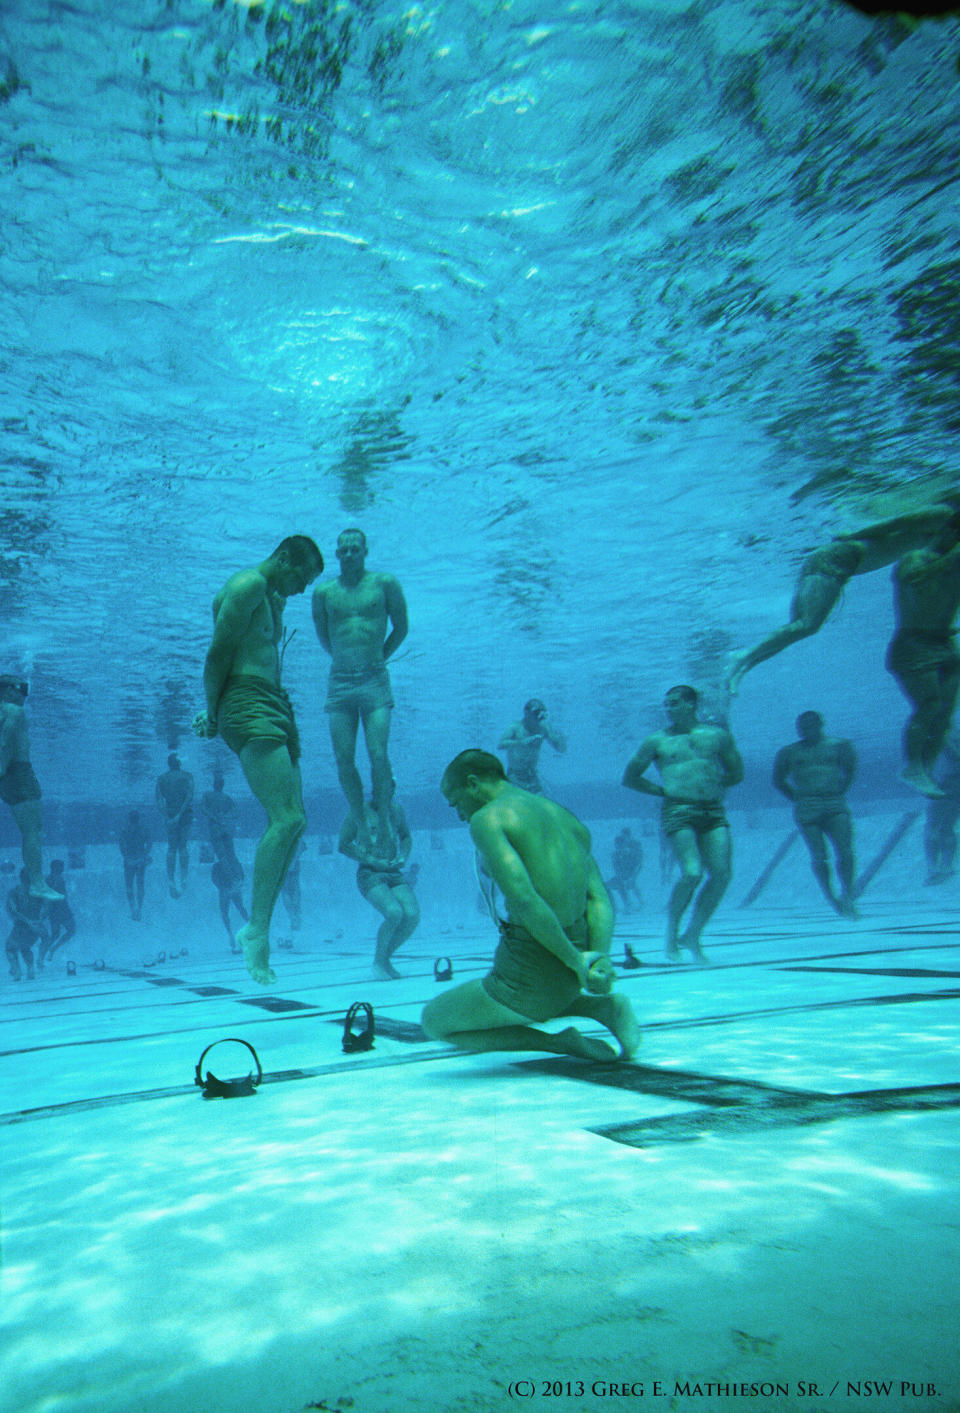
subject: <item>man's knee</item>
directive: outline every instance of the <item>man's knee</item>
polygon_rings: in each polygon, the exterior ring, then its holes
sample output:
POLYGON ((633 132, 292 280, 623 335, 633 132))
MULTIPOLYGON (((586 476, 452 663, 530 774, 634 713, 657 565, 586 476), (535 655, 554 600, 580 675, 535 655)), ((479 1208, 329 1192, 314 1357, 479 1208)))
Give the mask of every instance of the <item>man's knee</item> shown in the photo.
POLYGON ((446 1040, 451 1032, 443 1017, 442 998, 435 998, 424 1007, 421 1017, 421 1026, 429 1039, 438 1040, 446 1040))

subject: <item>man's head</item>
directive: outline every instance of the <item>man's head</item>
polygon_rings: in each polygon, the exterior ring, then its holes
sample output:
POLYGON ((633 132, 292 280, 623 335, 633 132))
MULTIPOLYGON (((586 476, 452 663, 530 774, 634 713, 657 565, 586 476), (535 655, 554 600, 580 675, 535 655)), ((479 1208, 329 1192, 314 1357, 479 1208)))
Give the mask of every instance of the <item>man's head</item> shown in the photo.
POLYGON ((800 714, 796 720, 796 728, 801 740, 811 742, 817 742, 823 734, 824 719, 817 711, 809 710, 800 714))
POLYGON ((669 689, 664 700, 664 708, 672 725, 682 725, 694 720, 696 716, 699 699, 699 694, 693 687, 687 684, 678 684, 669 689))
POLYGON ((354 570, 363 568, 368 549, 366 537, 363 531, 357 528, 348 528, 341 532, 337 540, 336 554, 341 566, 341 570, 354 570))
POLYGON ((544 703, 539 699, 533 698, 526 703, 523 709, 525 719, 531 722, 539 722, 544 720, 547 715, 547 709, 544 703))
POLYGON ((179 756, 175 753, 170 753, 167 758, 168 768, 172 770, 176 770, 179 769, 181 764, 179 756))
POLYGON ((324 560, 316 543, 309 537, 297 534, 284 538, 271 554, 270 559, 276 567, 276 580, 279 591, 285 598, 302 593, 324 570, 324 560))
POLYGON ((458 754, 448 765, 441 780, 441 790, 449 805, 456 810, 461 819, 468 820, 494 796, 506 781, 504 767, 499 758, 488 752, 475 748, 470 748, 458 754))
POLYGON ((26 680, 11 674, 1 674, 0 679, 0 700, 18 705, 22 705, 28 694, 28 684, 26 680))

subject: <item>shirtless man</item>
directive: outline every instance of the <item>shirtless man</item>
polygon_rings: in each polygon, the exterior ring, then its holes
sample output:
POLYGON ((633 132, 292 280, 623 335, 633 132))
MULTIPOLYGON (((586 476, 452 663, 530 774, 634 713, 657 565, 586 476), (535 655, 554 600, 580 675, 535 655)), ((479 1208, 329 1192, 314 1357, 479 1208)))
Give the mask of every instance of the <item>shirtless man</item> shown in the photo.
POLYGON ((163 814, 168 840, 166 863, 170 895, 175 899, 180 897, 185 886, 189 866, 188 837, 193 816, 194 780, 192 773, 183 770, 178 756, 172 752, 168 757, 168 770, 158 778, 156 789, 156 801, 163 814), (176 865, 178 858, 180 865, 180 889, 176 885, 176 865))
POLYGON ((905 767, 900 778, 929 798, 942 798, 943 792, 929 774, 948 733, 960 686, 960 655, 954 643, 954 623, 960 604, 960 512, 956 513, 927 546, 904 555, 893 570, 894 602, 897 629, 888 649, 886 664, 915 709, 904 730, 905 767))
POLYGON ((844 797, 856 774, 857 762, 854 747, 849 740, 824 736, 822 716, 814 711, 805 711, 796 719, 799 741, 781 749, 775 756, 772 784, 794 803, 794 818, 808 848, 813 874, 830 905, 844 918, 856 919, 858 915, 854 906, 854 857, 852 819, 844 797), (833 847, 840 890, 839 898, 832 886, 826 843, 828 838, 833 847))
POLYGON ((532 699, 524 705, 522 720, 511 724, 499 742, 497 749, 508 753, 508 781, 532 793, 543 795, 545 791, 538 775, 538 761, 544 739, 560 754, 567 750, 567 738, 551 726, 546 706, 538 699, 532 699))
POLYGON ((28 682, 11 675, 0 675, 0 797, 10 808, 21 834, 23 863, 26 870, 30 897, 50 901, 60 900, 63 896, 48 885, 44 879, 42 863, 42 827, 41 790, 30 761, 28 729, 24 705, 28 692, 28 682))
POLYGON ((367 821, 367 836, 373 838, 373 850, 367 850, 359 843, 359 831, 352 814, 348 816, 340 832, 339 851, 358 863, 357 886, 362 895, 384 918, 378 932, 372 976, 374 980, 398 979, 401 975, 392 964, 392 955, 415 932, 420 920, 420 909, 410 881, 403 873, 412 848, 412 837, 403 808, 394 799, 391 803, 391 840, 385 853, 379 850, 376 815, 370 809, 367 821))
POLYGON ((207 821, 210 840, 216 858, 230 860, 235 857, 234 838, 236 830, 237 809, 234 800, 224 790, 225 779, 221 766, 216 764, 213 773, 213 789, 205 792, 200 801, 200 808, 207 821))
POLYGON ((285 539, 262 563, 234 574, 216 596, 213 606, 214 632, 203 670, 206 707, 194 720, 194 730, 205 739, 219 735, 238 756, 249 786, 267 813, 268 823, 255 854, 250 918, 236 936, 250 974, 259 984, 268 985, 277 979, 269 963, 269 926, 285 873, 306 824, 299 767, 300 743, 290 701, 280 682, 279 645, 283 632, 282 616, 287 597, 304 592, 323 570, 323 558, 314 541, 296 534, 285 539))
POLYGON ((823 625, 851 577, 871 572, 894 563, 909 552, 929 543, 953 516, 954 508, 947 504, 934 504, 923 509, 865 527, 855 533, 836 536, 827 546, 817 549, 803 562, 790 610, 790 621, 753 647, 734 656, 727 675, 727 690, 735 695, 745 674, 760 663, 779 653, 792 644, 816 633, 823 625))
POLYGON ((960 816, 960 730, 955 725, 944 745, 934 780, 941 790, 943 797, 929 800, 924 837, 924 847, 927 864, 926 885, 942 884, 954 875, 957 850, 956 824, 960 816))
POLYGON ((556 803, 521 790, 507 781, 500 759, 482 750, 463 751, 447 767, 440 786, 448 803, 470 827, 471 837, 484 867, 506 900, 508 920, 499 922, 501 937, 489 975, 449 989, 428 1003, 421 1018, 427 1035, 475 1052, 533 1050, 603 1061, 618 1058, 615 1050, 605 1042, 585 1036, 574 1026, 552 1034, 532 1024, 568 1016, 583 1016, 609 1029, 620 1045, 620 1058, 630 1059, 639 1047, 640 1030, 627 997, 611 993, 615 973, 608 958, 613 932, 613 910, 591 851, 590 835, 582 823, 556 803))
POLYGON ((722 800, 725 790, 743 780, 743 764, 730 733, 723 727, 701 723, 697 716, 699 696, 693 687, 683 684, 668 690, 664 704, 670 726, 647 737, 626 767, 622 783, 629 788, 663 799, 662 825, 681 867, 681 876, 672 892, 668 906, 667 960, 674 962, 681 960, 681 948, 686 948, 699 964, 709 961, 701 946, 701 932, 724 895, 731 879, 731 838, 722 800), (696 893, 705 867, 708 877, 694 904, 686 932, 679 936, 681 918, 696 893), (660 773, 662 786, 645 778, 645 771, 655 762, 660 773))
POLYGON ((318 640, 332 659, 325 709, 330 718, 330 730, 340 783, 359 834, 366 835, 363 784, 355 763, 356 740, 361 719, 371 766, 372 794, 381 840, 390 838, 391 765, 388 756, 390 718, 393 702, 386 662, 401 644, 408 632, 407 606, 399 582, 390 574, 365 570, 367 543, 363 531, 350 528, 339 534, 336 553, 341 566, 339 578, 314 590, 313 615, 318 640))

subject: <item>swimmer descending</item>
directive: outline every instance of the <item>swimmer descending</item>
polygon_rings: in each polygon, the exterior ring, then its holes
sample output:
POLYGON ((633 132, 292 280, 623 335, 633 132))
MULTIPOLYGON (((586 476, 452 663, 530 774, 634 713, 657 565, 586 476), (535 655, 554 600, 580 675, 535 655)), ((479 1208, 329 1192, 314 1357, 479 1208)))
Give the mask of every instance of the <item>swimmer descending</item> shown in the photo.
POLYGON ((724 791, 743 780, 743 763, 728 729, 699 722, 697 715, 699 695, 694 688, 683 683, 669 690, 663 703, 670 725, 647 738, 627 765, 622 783, 627 787, 662 799, 662 825, 681 867, 681 874, 668 903, 667 961, 681 961, 681 949, 688 950, 697 963, 709 962, 700 942, 703 928, 718 906, 731 880, 731 843, 729 827, 722 803, 724 791), (654 762, 662 776, 662 786, 646 778, 645 773, 654 762), (681 936, 679 930, 684 911, 693 901, 693 908, 686 931, 681 936), (708 876, 700 894, 694 899, 705 868, 708 876))
POLYGON ((887 666, 914 708, 903 734, 905 765, 901 779, 929 798, 942 798, 943 793, 930 774, 947 736, 960 688, 960 656, 954 642, 954 623, 960 604, 960 512, 956 513, 928 546, 902 556, 893 573, 896 632, 888 649, 887 666))
POLYGON ((618 1042, 620 1059, 630 1059, 640 1046, 640 1029, 628 999, 612 990, 615 973, 609 955, 613 931, 613 909, 590 849, 590 834, 582 823, 560 805, 509 784, 500 760, 488 752, 472 749, 460 753, 446 768, 440 787, 448 803, 468 825, 483 866, 505 899, 508 917, 499 923, 501 935, 489 975, 451 988, 426 1004, 421 1021, 427 1034, 473 1052, 542 1051, 596 1061, 612 1061, 619 1057, 612 1046, 570 1026, 555 1034, 538 1028, 539 1023, 562 1017, 585 1017, 607 1028, 618 1042))
POLYGON ((213 603, 214 631, 204 668, 205 711, 199 712, 193 724, 195 732, 206 740, 219 734, 239 758, 250 788, 267 813, 268 825, 258 845, 254 863, 250 920, 235 936, 251 976, 261 985, 271 985, 277 978, 269 963, 271 920, 284 877, 306 823, 299 766, 300 742, 289 699, 281 686, 279 649, 283 628, 283 613, 287 598, 304 592, 323 570, 323 558, 315 543, 304 535, 289 536, 260 564, 232 575, 213 603))
POLYGON ((923 509, 865 527, 854 534, 837 536, 827 545, 816 550, 803 562, 790 609, 790 621, 750 649, 734 655, 727 673, 727 692, 736 694, 745 675, 759 664, 778 654, 791 645, 818 632, 839 600, 850 578, 892 565, 904 555, 927 544, 943 529, 955 512, 949 504, 934 504, 923 509))

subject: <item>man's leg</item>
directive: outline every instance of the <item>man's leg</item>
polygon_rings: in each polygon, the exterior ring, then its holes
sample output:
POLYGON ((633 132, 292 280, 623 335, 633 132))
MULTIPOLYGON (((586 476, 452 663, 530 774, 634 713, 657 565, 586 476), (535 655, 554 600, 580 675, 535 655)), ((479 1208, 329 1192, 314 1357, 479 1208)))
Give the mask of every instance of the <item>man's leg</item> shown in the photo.
POLYGON ((824 830, 820 825, 811 823, 797 825, 808 849, 812 872, 823 894, 834 910, 840 912, 842 907, 834 892, 829 867, 824 830))
POLYGON ((30 879, 29 890, 31 896, 49 901, 61 900, 62 895, 48 886, 45 881, 42 868, 42 808, 40 799, 27 799, 11 806, 11 811, 22 836, 22 858, 30 879))
POLYGON ((388 841, 394 846, 396 842, 390 816, 390 807, 394 791, 392 773, 388 753, 391 707, 378 707, 364 715, 364 729, 366 745, 371 765, 372 797, 373 807, 378 817, 378 835, 383 853, 383 846, 388 841))
POLYGON ((685 934, 680 940, 680 944, 690 950, 696 960, 704 963, 708 960, 701 946, 701 936, 703 928, 715 911, 731 880, 732 847, 729 826, 722 825, 700 835, 700 852, 709 877, 695 901, 689 925, 685 934))
POLYGON ((144 898, 145 876, 145 865, 141 865, 135 871, 136 905, 135 920, 140 920, 144 898))
POLYGON ((188 817, 178 822, 178 845, 177 849, 180 866, 180 883, 181 891, 184 889, 188 873, 189 865, 188 838, 192 819, 188 817))
POLYGON ((900 672, 891 668, 891 673, 914 708, 903 732, 903 750, 906 764, 901 776, 903 780, 930 798, 943 798, 943 792, 929 774, 930 742, 935 730, 939 728, 942 709, 942 694, 939 676, 937 670, 900 672))
POLYGON ((269 932, 272 915, 285 873, 306 823, 302 802, 299 770, 292 764, 286 744, 270 739, 253 739, 245 745, 240 754, 241 765, 250 788, 268 815, 268 825, 257 846, 253 874, 250 920, 237 934, 236 941, 243 949, 248 970, 254 979, 265 986, 277 979, 269 964, 269 932))
POLYGON ((355 710, 335 710, 329 713, 330 734, 337 767, 339 781, 358 831, 358 841, 370 845, 365 820, 363 783, 355 762, 356 741, 359 723, 359 713, 355 710))
POLYGON ((855 862, 852 818, 848 811, 839 811, 828 819, 825 823, 824 829, 833 846, 835 854, 837 876, 840 883, 840 898, 838 904, 838 910, 842 916, 852 920, 857 918, 858 914, 854 905, 855 862))
POLYGON ((378 931, 373 970, 373 980, 397 979, 400 975, 390 963, 389 958, 402 939, 400 935, 404 921, 404 910, 399 901, 394 898, 392 889, 385 883, 380 882, 369 887, 363 896, 385 918, 378 931))
POLYGON ((175 874, 178 844, 176 824, 167 823, 168 843, 166 857, 166 867, 170 896, 176 899, 181 896, 176 886, 176 879, 175 874))
POLYGON ((509 1051, 536 1051, 575 1056, 600 1061, 616 1058, 616 1052, 607 1043, 584 1037, 574 1026, 556 1034, 539 1030, 525 1017, 491 998, 480 981, 471 981, 450 989, 428 1002, 422 1014, 421 1023, 430 1039, 446 1040, 460 1048, 477 1053, 509 1051))
POLYGON ((801 571, 790 608, 790 621, 763 640, 753 648, 735 656, 727 680, 728 692, 735 694, 744 675, 760 663, 778 654, 791 645, 816 633, 824 623, 839 599, 847 581, 840 575, 823 571, 808 561, 801 571))
POLYGON ((683 828, 667 836, 681 869, 681 876, 672 890, 668 904, 668 928, 666 954, 668 960, 675 961, 680 959, 681 953, 678 938, 681 920, 684 912, 690 903, 703 876, 703 866, 696 834, 691 828, 683 828))

